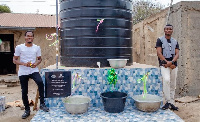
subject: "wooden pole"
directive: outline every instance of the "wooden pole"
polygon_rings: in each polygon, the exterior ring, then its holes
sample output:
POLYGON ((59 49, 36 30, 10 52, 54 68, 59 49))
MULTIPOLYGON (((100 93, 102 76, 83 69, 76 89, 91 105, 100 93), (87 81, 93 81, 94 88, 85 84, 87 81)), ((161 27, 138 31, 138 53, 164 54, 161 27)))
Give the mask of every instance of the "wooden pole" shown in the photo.
POLYGON ((39 90, 37 88, 37 91, 35 99, 35 103, 33 108, 33 112, 35 110, 39 110, 37 108, 37 105, 39 97, 39 90))

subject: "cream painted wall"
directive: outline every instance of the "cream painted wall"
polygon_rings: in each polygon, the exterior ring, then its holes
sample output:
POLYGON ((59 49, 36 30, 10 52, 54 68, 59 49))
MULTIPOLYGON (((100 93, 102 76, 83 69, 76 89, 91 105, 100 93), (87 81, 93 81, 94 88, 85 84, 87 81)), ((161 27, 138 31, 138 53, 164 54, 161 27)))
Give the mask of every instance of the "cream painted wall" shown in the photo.
MULTIPOLYGON (((54 46, 50 46, 52 47, 48 46, 53 43, 56 40, 49 41, 51 40, 46 40, 46 34, 51 34, 56 32, 56 29, 54 28, 36 28, 34 31, 34 44, 35 44, 41 47, 42 57, 42 61, 40 65, 39 66, 38 65, 39 69, 44 68, 50 65, 52 65, 56 63, 56 47, 54 46)), ((5 30, 0 30, 0 34, 14 34, 14 47, 25 42, 24 35, 26 31, 24 30, 9 30, 3 29, 5 30)), ((16 69, 18 72, 18 65, 16 69)), ((8 63, 7 65, 9 65, 8 63)))

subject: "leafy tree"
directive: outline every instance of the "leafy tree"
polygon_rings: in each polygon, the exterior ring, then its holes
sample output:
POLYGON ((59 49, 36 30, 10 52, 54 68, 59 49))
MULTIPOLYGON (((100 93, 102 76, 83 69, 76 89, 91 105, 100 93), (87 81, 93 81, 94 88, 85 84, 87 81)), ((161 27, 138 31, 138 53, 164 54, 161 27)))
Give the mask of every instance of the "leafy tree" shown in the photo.
POLYGON ((133 24, 139 23, 141 21, 148 17, 161 11, 164 7, 164 6, 159 3, 154 3, 150 1, 140 0, 134 0, 133 5, 133 24))
POLYGON ((11 12, 10 8, 6 5, 0 5, 0 13, 11 13, 11 12))

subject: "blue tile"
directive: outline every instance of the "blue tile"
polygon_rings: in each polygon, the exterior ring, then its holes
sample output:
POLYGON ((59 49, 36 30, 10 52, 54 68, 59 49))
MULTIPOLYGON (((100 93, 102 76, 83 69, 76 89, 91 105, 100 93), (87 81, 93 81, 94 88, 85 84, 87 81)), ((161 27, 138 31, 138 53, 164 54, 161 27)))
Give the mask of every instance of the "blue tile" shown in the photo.
MULTIPOLYGON (((137 83, 137 79, 141 78, 146 72, 150 71, 150 73, 149 77, 147 81, 147 91, 149 94, 153 94, 161 96, 162 94, 162 82, 161 78, 160 69, 158 68, 136 68, 126 69, 120 68, 122 69, 116 69, 116 71, 118 75, 118 82, 116 85, 118 91, 122 91, 123 92, 128 93, 128 95, 126 103, 127 106, 132 106, 134 102, 133 98, 132 100, 133 95, 137 95, 142 94, 143 90, 143 83, 137 83)), ((107 71, 110 69, 70 69, 67 71, 71 71, 73 75, 74 74, 78 73, 83 79, 78 89, 74 93, 74 95, 86 95, 92 98, 90 106, 94 107, 98 107, 96 108, 91 108, 90 112, 94 112, 92 113, 94 114, 88 114, 86 115, 89 116, 93 117, 94 116, 92 115, 97 113, 95 112, 97 111, 103 114, 108 114, 104 111, 101 111, 102 105, 102 101, 100 97, 100 93, 107 91, 109 91, 110 86, 108 85, 107 78, 107 71)), ((62 98, 45 98, 46 102, 46 103, 50 108, 57 107, 57 108, 64 107, 62 100, 62 98)), ((126 117, 125 115, 125 118, 121 117, 121 120, 129 120, 129 119, 134 121, 141 120, 142 115, 150 115, 144 112, 143 113, 139 112, 141 114, 136 114, 136 116, 132 114, 134 110, 130 109, 127 109, 126 114, 131 115, 132 118, 126 117)), ((65 71, 62 69, 50 69, 42 69, 41 72, 40 72, 44 83, 45 76, 45 72, 52 71, 65 71)), ((66 116, 65 117, 66 112, 64 112, 61 118, 57 117, 57 119, 63 118, 67 120, 68 118, 70 121, 70 117, 66 116)), ((106 118, 99 118, 101 121, 106 120, 106 118)), ((165 115, 166 113, 164 112, 159 113, 165 115)), ((44 118, 48 118, 47 116, 44 116, 44 118)), ((114 120, 116 118, 112 116, 114 120)), ((48 117, 51 118, 51 115, 48 117)), ((111 119, 108 117, 107 115, 108 119, 111 119)), ((150 121, 154 121, 153 119, 150 121)), ((42 118, 39 119, 43 120, 42 118)))
POLYGON ((183 122, 183 120, 175 114, 169 110, 164 111, 164 110, 159 109, 158 111, 154 112, 150 112, 150 113, 138 111, 138 110, 134 108, 136 107, 126 106, 123 112, 119 113, 109 113, 104 111, 103 108, 94 107, 90 107, 87 112, 82 114, 76 115, 71 114, 67 113, 64 107, 58 108, 50 108, 50 112, 44 112, 40 110, 37 113, 32 119, 31 122, 44 121, 46 122, 51 121, 61 121, 68 122, 68 121, 72 122, 81 121, 85 122, 90 121, 94 122, 99 121, 99 122, 110 121, 131 121, 136 122, 140 121, 147 122, 161 121, 166 122, 183 122))

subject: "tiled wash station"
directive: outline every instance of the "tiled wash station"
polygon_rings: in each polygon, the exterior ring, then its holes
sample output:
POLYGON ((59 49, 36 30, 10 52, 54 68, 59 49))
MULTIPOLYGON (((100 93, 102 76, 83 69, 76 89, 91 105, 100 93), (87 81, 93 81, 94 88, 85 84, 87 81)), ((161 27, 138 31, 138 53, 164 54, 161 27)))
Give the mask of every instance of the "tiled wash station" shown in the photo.
POLYGON ((115 69, 118 76, 118 81, 116 86, 118 91, 124 92, 128 94, 126 101, 125 107, 123 112, 117 113, 109 113, 104 110, 102 101, 100 95, 101 92, 109 91, 109 87, 110 87, 107 83, 107 71, 111 68, 83 68, 81 69, 41 69, 41 76, 45 85, 45 72, 60 71, 71 71, 71 75, 78 73, 83 79, 79 87, 74 93, 74 95, 79 95, 90 96, 91 100, 88 110, 86 113, 74 115, 75 114, 69 114, 65 109, 64 105, 62 101, 63 97, 61 98, 45 98, 46 102, 46 105, 50 108, 50 112, 44 112, 40 110, 37 113, 31 120, 33 122, 39 121, 50 122, 48 121, 57 122, 77 122, 103 122, 107 121, 114 122, 119 122, 123 121, 124 122, 129 121, 134 122, 144 121, 153 122, 157 121, 172 122, 182 122, 183 120, 170 110, 164 110, 160 109, 155 112, 144 112, 140 111, 136 108, 134 104, 134 100, 132 99, 133 95, 137 95, 142 94, 143 90, 143 83, 137 83, 137 79, 141 78, 145 73, 150 72, 147 82, 147 90, 148 94, 159 95, 157 96, 162 96, 162 84, 160 70, 159 68, 125 68, 115 69))
POLYGON ((4 111, 5 109, 5 96, 0 96, 0 113, 4 111))

